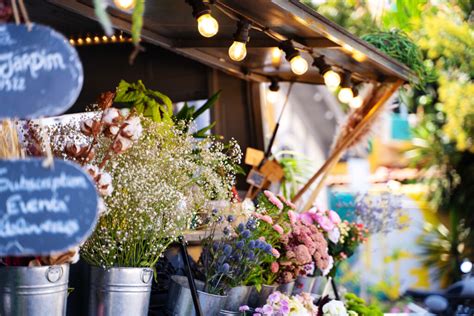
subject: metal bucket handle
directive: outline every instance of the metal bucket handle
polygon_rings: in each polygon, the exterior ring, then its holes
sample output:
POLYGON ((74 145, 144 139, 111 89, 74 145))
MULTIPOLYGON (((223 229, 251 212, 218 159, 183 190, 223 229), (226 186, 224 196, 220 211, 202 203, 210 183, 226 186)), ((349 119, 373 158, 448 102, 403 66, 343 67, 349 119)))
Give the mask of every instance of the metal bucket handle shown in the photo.
POLYGON ((148 284, 151 279, 153 275, 153 270, 149 268, 145 268, 142 270, 141 277, 141 281, 146 284, 148 284))
POLYGON ((59 281, 62 277, 64 273, 63 268, 60 266, 51 266, 47 269, 46 274, 46 279, 51 283, 55 283, 59 281))

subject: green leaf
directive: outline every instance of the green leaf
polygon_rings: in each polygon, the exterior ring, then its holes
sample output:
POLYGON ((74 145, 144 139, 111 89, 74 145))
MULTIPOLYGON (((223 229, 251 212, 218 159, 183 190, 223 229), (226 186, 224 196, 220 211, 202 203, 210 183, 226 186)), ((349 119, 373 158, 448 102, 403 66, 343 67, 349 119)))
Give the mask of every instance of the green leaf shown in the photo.
POLYGON ((192 119, 194 120, 201 115, 207 110, 209 109, 216 103, 220 96, 221 90, 220 90, 217 92, 208 99, 204 105, 203 105, 193 113, 192 119))
POLYGON ((193 136, 196 138, 203 138, 207 137, 206 132, 212 129, 216 124, 216 122, 214 122, 208 126, 201 129, 194 133, 193 136))
POLYGON ((136 0, 135 2, 135 6, 134 10, 132 14, 132 26, 131 30, 132 36, 132 40, 135 46, 139 44, 141 36, 141 33, 143 25, 143 16, 145 8, 145 0, 136 0))
POLYGON ((124 80, 121 80, 119 84, 116 89, 116 93, 115 100, 117 102, 123 102, 119 100, 127 93, 127 92, 130 87, 130 84, 124 80))
POLYGON ((93 0, 95 14, 103 28, 106 35, 108 36, 112 36, 114 32, 113 29, 110 19, 106 10, 107 6, 107 1, 105 0, 93 0))

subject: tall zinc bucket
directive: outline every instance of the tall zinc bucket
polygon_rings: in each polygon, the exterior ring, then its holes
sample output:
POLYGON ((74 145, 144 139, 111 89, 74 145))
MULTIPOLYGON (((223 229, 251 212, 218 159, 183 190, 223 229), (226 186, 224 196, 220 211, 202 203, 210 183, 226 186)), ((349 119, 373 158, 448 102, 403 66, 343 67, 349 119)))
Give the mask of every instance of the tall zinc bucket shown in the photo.
POLYGON ((252 286, 239 286, 237 287, 232 288, 228 291, 228 295, 224 308, 225 311, 230 311, 232 312, 239 311, 240 306, 247 305, 248 301, 250 295, 252 290, 252 286))
POLYGON ((291 296, 295 285, 295 281, 294 280, 292 281, 287 283, 281 284, 278 285, 277 290, 278 291, 288 296, 291 296))
POLYGON ((311 293, 311 292, 316 281, 316 277, 302 276, 298 276, 295 281, 295 285, 293 291, 293 295, 295 295, 300 294, 304 292, 311 293))
POLYGON ((66 315, 66 305, 68 292, 69 264, 54 266, 30 267, 0 267, 0 315, 4 315, 27 316, 31 315, 40 316, 61 316, 66 315))
POLYGON ((260 307, 266 304, 267 298, 274 292, 275 292, 278 285, 262 285, 262 287, 260 291, 259 291, 254 287, 253 287, 248 301, 248 305, 253 308, 260 307))
POLYGON ((147 316, 148 311, 153 274, 153 270, 149 268, 113 268, 105 269, 98 267, 91 267, 90 273, 89 316, 113 316, 122 315, 147 316))

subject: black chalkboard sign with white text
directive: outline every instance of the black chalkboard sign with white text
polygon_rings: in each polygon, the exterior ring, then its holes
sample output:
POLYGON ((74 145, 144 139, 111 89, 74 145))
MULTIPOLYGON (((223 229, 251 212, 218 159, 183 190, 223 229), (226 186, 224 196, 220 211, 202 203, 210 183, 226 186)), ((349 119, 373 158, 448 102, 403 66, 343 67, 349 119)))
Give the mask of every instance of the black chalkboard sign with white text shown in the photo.
POLYGON ((41 159, 34 158, 25 160, 0 160, 0 256, 45 255, 55 252, 64 251, 78 245, 88 237, 94 228, 98 215, 97 209, 98 199, 96 188, 90 177, 76 164, 61 160, 55 160, 52 168, 43 168, 41 159))
POLYGON ((49 27, 37 24, 33 24, 31 31, 24 24, 10 24, 0 24, 0 118, 13 118, 30 119, 45 116, 52 116, 62 114, 74 104, 78 97, 83 85, 83 69, 78 54, 65 37, 49 27))

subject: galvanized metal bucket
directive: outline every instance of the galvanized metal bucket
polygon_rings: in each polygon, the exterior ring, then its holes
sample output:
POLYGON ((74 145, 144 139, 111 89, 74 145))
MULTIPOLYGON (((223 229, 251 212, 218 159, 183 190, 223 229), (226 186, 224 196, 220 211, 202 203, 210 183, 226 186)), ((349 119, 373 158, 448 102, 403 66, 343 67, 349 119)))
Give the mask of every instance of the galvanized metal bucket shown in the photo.
POLYGON ((315 282, 316 281, 316 277, 301 276, 298 276, 295 281, 295 285, 293 291, 293 295, 301 294, 303 292, 311 293, 312 290, 315 282))
POLYGON ((148 311, 153 274, 153 270, 149 268, 113 268, 105 269, 98 267, 91 267, 90 275, 89 311, 88 316, 112 316, 123 315, 144 316, 148 315, 148 311))
MULTIPOLYGON (((167 307, 168 312, 173 316, 194 316, 196 315, 190 289, 189 288, 187 277, 175 275, 171 277, 167 307)), ((200 291, 205 287, 203 283, 195 280, 198 291, 198 295, 203 315, 210 316, 218 316, 220 312, 224 307, 227 297, 227 296, 214 295, 200 291)))
POLYGON ((321 276, 317 276, 315 281, 311 292, 314 294, 316 294, 320 295, 324 289, 324 287, 327 281, 326 277, 321 276))
POLYGON ((262 285, 261 291, 257 291, 255 287, 252 287, 252 290, 249 299, 249 306, 254 308, 259 307, 260 307, 266 304, 266 301, 269 295, 276 291, 276 289, 278 285, 262 285))
POLYGON ((295 281, 293 279, 293 281, 283 284, 278 285, 277 290, 278 291, 288 296, 291 296, 295 285, 295 281))
POLYGON ((69 264, 65 264, 57 266, 27 267, 0 267, 0 315, 31 316, 29 315, 42 316, 59 316, 66 315, 66 307, 68 291, 69 269, 69 264))
POLYGON ((230 312, 228 311, 233 312, 238 311, 240 306, 247 305, 250 294, 251 294, 252 288, 251 286, 239 286, 233 288, 229 290, 227 299, 224 308, 225 311, 230 312))

